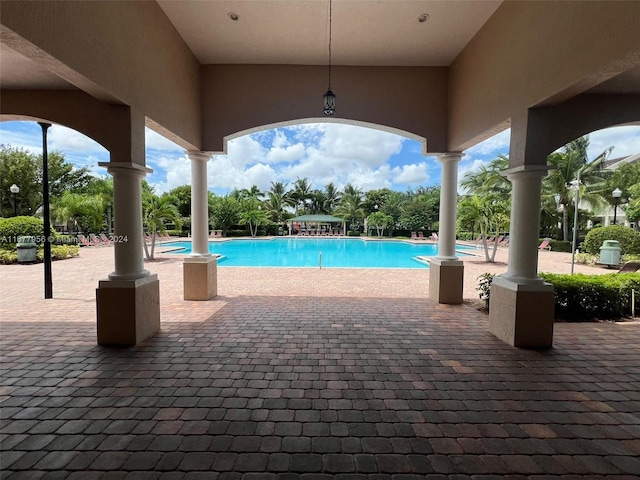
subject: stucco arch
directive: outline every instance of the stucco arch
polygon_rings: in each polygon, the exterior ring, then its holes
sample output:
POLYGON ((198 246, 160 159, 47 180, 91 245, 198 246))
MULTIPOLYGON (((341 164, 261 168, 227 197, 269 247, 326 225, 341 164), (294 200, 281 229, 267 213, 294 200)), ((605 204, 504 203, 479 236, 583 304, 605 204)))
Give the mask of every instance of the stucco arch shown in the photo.
MULTIPOLYGON (((207 65, 202 67, 202 151, 223 151, 224 138, 268 125, 298 123, 304 119, 315 121, 322 112, 322 96, 326 90, 326 67, 298 65, 207 65)), ((442 67, 359 67, 337 66, 332 70, 332 88, 337 97, 336 116, 326 120, 350 124, 372 125, 379 128, 412 133, 426 139, 425 153, 441 153, 447 151, 447 69, 442 67)))
POLYGON ((634 123, 640 125, 640 95, 583 94, 554 106, 539 107, 530 109, 525 116, 512 118, 512 132, 510 166, 531 165, 546 165, 546 159, 549 154, 580 136, 609 127, 634 123))
POLYGON ((306 124, 326 123, 355 126, 387 132, 417 141, 421 144, 421 155, 427 155, 427 139, 419 135, 399 129, 382 125, 361 121, 338 118, 322 117, 314 117, 312 118, 304 118, 293 120, 278 122, 251 128, 228 135, 223 140, 223 146, 222 151, 210 152, 214 154, 228 154, 227 147, 229 141, 247 135, 277 128, 306 124))
POLYGON ((7 90, 2 92, 2 102, 0 106, 0 121, 17 120, 37 120, 59 124, 73 129, 92 139, 109 151, 111 162, 132 162, 144 165, 145 154, 144 145, 144 116, 135 114, 130 107, 101 102, 83 92, 75 91, 61 91, 7 90))

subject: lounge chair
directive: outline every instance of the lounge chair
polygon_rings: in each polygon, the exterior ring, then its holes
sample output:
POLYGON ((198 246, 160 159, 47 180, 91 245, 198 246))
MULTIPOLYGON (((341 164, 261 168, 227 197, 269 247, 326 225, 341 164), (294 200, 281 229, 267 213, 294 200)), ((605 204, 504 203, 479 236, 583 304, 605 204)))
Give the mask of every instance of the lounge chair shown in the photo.
POLYGON ((640 262, 638 261, 628 261, 623 265, 617 273, 634 273, 640 270, 640 262))
POLYGON ((418 240, 425 240, 424 235, 422 231, 418 232, 418 240))
POLYGON ((504 247, 508 247, 509 245, 509 236, 505 236, 502 241, 498 243, 498 246, 504 247))
POLYGON ((111 241, 104 233, 100 233, 99 235, 100 241, 101 239, 102 244, 106 246, 111 245, 111 241))
POLYGON ((432 240, 437 243, 439 239, 438 234, 436 232, 432 232, 431 237, 430 236, 431 240, 432 240))
POLYGON ((87 239, 83 234, 78 234, 77 237, 79 241, 81 246, 93 246, 94 244, 87 239))
POLYGON ((411 232, 411 239, 413 240, 417 240, 418 238, 417 233, 415 232, 411 232))
POLYGON ((90 242, 94 245, 97 246, 102 246, 104 245, 102 241, 94 234, 90 234, 89 237, 90 242))
POLYGON ((544 239, 544 240, 539 246, 539 250, 546 250, 551 251, 551 247, 550 245, 551 239, 544 239))

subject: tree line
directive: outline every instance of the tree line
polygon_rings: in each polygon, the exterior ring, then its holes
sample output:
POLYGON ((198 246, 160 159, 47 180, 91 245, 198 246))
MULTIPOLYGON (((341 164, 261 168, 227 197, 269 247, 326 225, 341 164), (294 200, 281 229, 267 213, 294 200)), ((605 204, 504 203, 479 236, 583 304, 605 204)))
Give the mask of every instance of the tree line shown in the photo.
MULTIPOLYGON (((349 183, 341 189, 331 182, 322 188, 315 188, 308 178, 299 178, 291 184, 284 182, 272 182, 268 190, 262 191, 255 185, 245 189, 236 189, 223 196, 208 191, 209 228, 221 230, 225 236, 240 229, 255 237, 261 228, 273 232, 285 227, 286 221, 294 216, 310 214, 326 214, 341 218, 352 233, 361 232, 365 224, 380 236, 385 233, 391 236, 399 231, 438 230, 440 186, 433 186, 400 192, 384 188, 365 191, 349 183)), ((614 171, 602 168, 611 148, 607 149, 590 162, 587 157, 588 135, 577 139, 548 157, 550 171, 543 181, 540 236, 569 240, 574 211, 577 187, 581 205, 578 216, 580 228, 584 229, 589 218, 615 202, 610 193, 617 187, 623 192, 620 203, 629 221, 640 222, 640 164, 626 164, 614 171)), ((111 177, 93 177, 87 168, 77 168, 67 162, 61 152, 50 152, 49 157, 50 195, 52 220, 60 227, 70 233, 88 233, 111 232, 113 221, 113 183, 111 177)), ((509 229, 511 184, 504 174, 509 162, 508 155, 499 155, 479 169, 464 176, 460 182, 466 194, 459 196, 457 212, 458 232, 485 238, 506 233, 509 229)), ((5 217, 19 215, 40 216, 42 204, 42 157, 21 149, 0 144, 0 214, 5 217), (15 195, 9 191, 12 184, 19 186, 20 192, 15 195)), ((145 230, 151 237, 151 257, 155 235, 168 229, 190 231, 191 186, 183 185, 158 195, 152 186, 142 180, 143 218, 145 230)), ((488 262, 495 257, 496 243, 491 253, 485 240, 485 252, 488 262)))

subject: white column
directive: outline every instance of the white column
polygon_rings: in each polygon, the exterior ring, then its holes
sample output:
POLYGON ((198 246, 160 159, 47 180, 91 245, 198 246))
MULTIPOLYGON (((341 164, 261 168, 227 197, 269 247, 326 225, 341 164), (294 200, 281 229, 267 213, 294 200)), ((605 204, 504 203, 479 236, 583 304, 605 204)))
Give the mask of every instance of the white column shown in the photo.
POLYGON ((113 177, 114 203, 113 207, 114 213, 114 232, 113 237, 115 264, 115 271, 108 275, 110 280, 133 280, 150 276, 150 272, 144 269, 142 208, 141 179, 152 170, 138 164, 125 162, 104 162, 99 165, 107 167, 108 171, 113 177))
POLYGON ((541 186, 543 177, 547 175, 548 166, 531 166, 511 168, 505 173, 512 184, 512 199, 510 221, 508 271, 502 275, 503 279, 520 284, 542 284, 543 280, 537 275, 540 219, 541 205, 541 186))
POLYGON ((447 153, 437 156, 442 165, 441 183, 438 244, 438 253, 437 258, 443 260, 457 260, 455 251, 456 233, 457 186, 458 165, 463 153, 447 153))
POLYGON ((207 163, 210 158, 210 154, 204 152, 188 151, 188 156, 191 161, 191 220, 192 256, 210 256, 208 245, 209 227, 208 208, 207 163))

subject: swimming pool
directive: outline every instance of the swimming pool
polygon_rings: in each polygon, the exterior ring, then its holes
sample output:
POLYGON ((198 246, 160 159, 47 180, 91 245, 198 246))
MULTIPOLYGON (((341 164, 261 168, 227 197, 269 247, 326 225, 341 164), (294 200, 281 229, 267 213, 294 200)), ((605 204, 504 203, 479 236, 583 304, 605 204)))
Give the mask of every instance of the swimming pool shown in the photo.
MULTIPOLYGON (((429 257, 437 255, 437 246, 431 243, 415 244, 401 241, 385 240, 384 241, 340 238, 307 238, 288 237, 269 239, 236 239, 220 242, 209 242, 209 252, 222 255, 218 260, 219 265, 224 266, 296 267, 319 267, 321 260, 323 268, 428 268, 427 264, 416 257, 423 256, 429 257)), ((191 241, 163 243, 159 248, 161 252, 180 254, 187 254, 191 252, 191 241)), ((474 248, 460 245, 455 248, 462 250, 474 248)))

